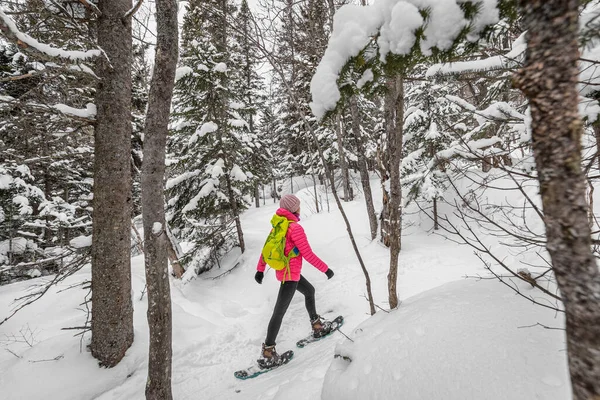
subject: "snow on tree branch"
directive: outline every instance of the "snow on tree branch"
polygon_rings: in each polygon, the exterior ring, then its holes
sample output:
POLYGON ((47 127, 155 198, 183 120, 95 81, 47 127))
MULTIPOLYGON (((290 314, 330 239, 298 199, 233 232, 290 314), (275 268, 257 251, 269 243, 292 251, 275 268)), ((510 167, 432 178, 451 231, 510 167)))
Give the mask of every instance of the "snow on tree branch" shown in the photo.
POLYGON ((82 61, 101 56, 104 54, 101 50, 90 50, 84 51, 66 50, 50 46, 50 45, 38 42, 37 40, 19 30, 13 20, 0 9, 0 30, 7 39, 15 44, 25 51, 41 59, 50 59, 59 58, 74 61, 82 61))
POLYGON ((468 72, 479 72, 505 69, 518 66, 521 61, 526 49, 525 33, 522 33, 516 40, 511 51, 504 55, 493 56, 485 59, 450 63, 436 64, 432 65, 426 72, 426 77, 429 78, 435 75, 443 75, 458 74, 468 72))
POLYGON ((425 55, 431 55, 433 49, 449 50, 461 33, 468 29, 467 40, 476 41, 484 28, 499 21, 499 12, 497 8, 497 0, 473 0, 472 4, 478 7, 478 11, 472 19, 467 19, 461 5, 465 5, 465 0, 380 0, 367 6, 345 5, 338 10, 334 17, 333 31, 324 55, 311 82, 311 92, 313 99, 310 105, 313 113, 319 119, 323 117, 327 111, 334 109, 341 96, 337 83, 340 73, 348 61, 358 55, 375 37, 381 61, 385 62, 387 54, 409 55, 416 43, 420 45, 421 52, 425 55), (423 38, 418 38, 415 32, 423 28, 423 38))
POLYGON ((143 0, 138 0, 134 6, 121 18, 124 20, 126 20, 130 18, 138 11, 141 6, 143 2, 143 0))
POLYGON ((25 107, 32 110, 46 111, 63 115, 67 117, 84 121, 90 123, 95 122, 95 118, 97 111, 96 105, 92 103, 88 103, 85 109, 79 109, 63 104, 47 105, 38 103, 30 102, 21 103, 16 99, 10 96, 0 96, 0 110, 4 103, 9 104, 17 104, 22 107, 25 107))
POLYGON ((96 16, 101 16, 102 14, 98 7, 94 4, 92 3, 88 0, 80 0, 80 2, 93 11, 96 16))

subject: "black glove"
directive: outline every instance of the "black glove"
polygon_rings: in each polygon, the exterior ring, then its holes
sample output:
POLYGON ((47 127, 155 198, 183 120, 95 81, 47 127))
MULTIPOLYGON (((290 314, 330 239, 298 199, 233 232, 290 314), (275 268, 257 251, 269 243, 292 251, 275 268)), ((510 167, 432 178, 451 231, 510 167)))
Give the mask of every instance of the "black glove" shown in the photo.
POLYGON ((263 279, 264 275, 264 273, 259 271, 257 271, 255 275, 255 279, 258 284, 262 284, 263 279))
POLYGON ((334 276, 334 272, 329 268, 325 273, 327 275, 328 279, 330 279, 334 276))

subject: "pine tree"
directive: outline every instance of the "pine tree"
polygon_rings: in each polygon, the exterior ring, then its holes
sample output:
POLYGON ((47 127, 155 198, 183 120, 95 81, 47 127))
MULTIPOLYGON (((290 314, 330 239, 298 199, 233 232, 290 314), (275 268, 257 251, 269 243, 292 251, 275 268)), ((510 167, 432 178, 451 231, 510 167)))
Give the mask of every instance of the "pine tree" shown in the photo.
POLYGON ((260 62, 254 40, 256 34, 252 19, 252 15, 246 0, 243 0, 234 20, 234 26, 231 49, 231 64, 236 67, 231 73, 232 87, 237 89, 233 92, 234 102, 241 119, 248 124, 240 130, 239 134, 243 142, 248 146, 251 151, 243 153, 245 157, 237 163, 252 175, 247 181, 247 187, 243 192, 254 195, 256 208, 260 206, 259 197, 259 187, 261 183, 269 182, 270 174, 269 155, 266 151, 266 142, 259 129, 258 118, 259 110, 264 108, 265 100, 263 79, 258 72, 260 62))
POLYGON ((249 134, 249 122, 242 117, 242 112, 252 112, 252 107, 237 96, 236 87, 240 74, 232 57, 233 42, 227 27, 232 18, 233 8, 229 1, 221 0, 206 2, 190 2, 184 21, 179 78, 175 87, 173 128, 168 151, 178 160, 171 169, 168 184, 168 219, 176 235, 195 244, 182 261, 198 273, 211 268, 224 253, 238 245, 243 252, 245 248, 239 215, 248 206, 243 196, 253 187, 247 183, 253 175, 247 164, 251 157, 253 139, 249 134))
MULTIPOLYGON (((15 45, 0 46, 0 103, 0 129, 2 140, 0 147, 0 161, 17 165, 26 164, 35 185, 44 195, 34 205, 27 224, 19 231, 26 232, 36 241, 41 253, 26 261, 52 258, 63 249, 67 248, 73 238, 90 233, 93 149, 92 120, 85 117, 71 118, 69 108, 83 109, 91 107, 96 79, 85 64, 67 65, 61 60, 38 60, 20 52, 15 45)), ((69 9, 72 14, 56 5, 45 5, 35 1, 13 4, 17 26, 38 40, 68 49, 82 49, 90 45, 91 35, 81 33, 89 24, 81 14, 84 5, 75 5, 69 9), (33 17, 36 13, 44 17, 40 19, 33 17)), ((34 266, 40 274, 57 272, 57 263, 45 263, 34 266)))
POLYGON ((438 200, 443 196, 448 186, 446 171, 448 167, 446 159, 440 157, 440 152, 446 149, 457 139, 461 137, 460 133, 464 133, 466 126, 462 120, 464 111, 460 106, 445 98, 445 94, 455 93, 456 87, 451 85, 438 85, 428 80, 410 87, 406 94, 407 107, 404 125, 405 134, 403 150, 404 154, 401 166, 403 186, 407 188, 408 192, 405 203, 421 198, 433 203, 434 228, 438 230, 437 209, 438 200))

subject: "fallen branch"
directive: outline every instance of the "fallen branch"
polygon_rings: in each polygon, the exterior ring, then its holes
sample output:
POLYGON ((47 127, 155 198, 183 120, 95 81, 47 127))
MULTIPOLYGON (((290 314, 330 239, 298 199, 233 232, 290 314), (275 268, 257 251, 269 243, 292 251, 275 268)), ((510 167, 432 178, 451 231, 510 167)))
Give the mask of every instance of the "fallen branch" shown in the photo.
POLYGON ((238 266, 240 265, 240 262, 237 262, 232 268, 219 275, 212 278, 214 280, 215 280, 229 273, 238 266))

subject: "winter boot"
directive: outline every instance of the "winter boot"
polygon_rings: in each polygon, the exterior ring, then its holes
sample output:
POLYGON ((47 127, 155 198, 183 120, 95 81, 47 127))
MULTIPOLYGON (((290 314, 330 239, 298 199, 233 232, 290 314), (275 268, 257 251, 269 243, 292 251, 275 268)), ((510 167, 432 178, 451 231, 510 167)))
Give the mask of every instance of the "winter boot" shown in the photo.
POLYGON ((282 364, 283 360, 280 355, 276 352, 275 345, 267 346, 263 343, 262 346, 261 358, 257 360, 260 368, 265 369, 271 368, 278 365, 282 364))
POLYGON ((332 330, 332 325, 331 321, 325 320, 318 315, 317 318, 311 321, 313 333, 313 338, 320 338, 329 334, 332 330))

